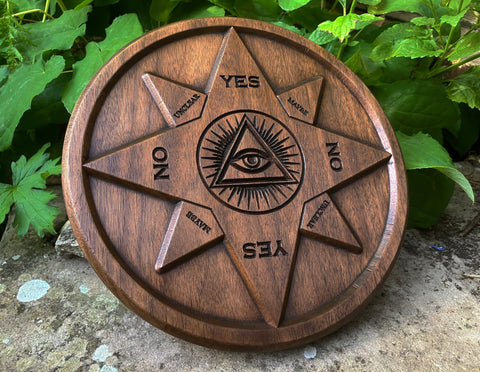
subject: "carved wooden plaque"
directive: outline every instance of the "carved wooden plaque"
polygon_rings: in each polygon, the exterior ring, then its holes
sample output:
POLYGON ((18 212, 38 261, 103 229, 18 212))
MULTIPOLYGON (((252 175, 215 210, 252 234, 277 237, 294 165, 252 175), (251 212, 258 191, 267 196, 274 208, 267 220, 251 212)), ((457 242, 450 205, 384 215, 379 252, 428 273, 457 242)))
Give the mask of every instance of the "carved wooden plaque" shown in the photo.
POLYGON ((65 142, 63 177, 65 197, 72 227, 90 263, 109 288, 127 305, 146 320, 172 334, 206 346, 236 350, 274 350, 307 343, 340 327, 362 306, 382 282, 394 261, 405 229, 407 197, 405 175, 400 151, 392 130, 378 103, 359 79, 340 62, 318 46, 296 34, 267 23, 241 19, 215 18, 182 22, 153 31, 124 48, 100 70, 84 92, 72 116, 65 142))

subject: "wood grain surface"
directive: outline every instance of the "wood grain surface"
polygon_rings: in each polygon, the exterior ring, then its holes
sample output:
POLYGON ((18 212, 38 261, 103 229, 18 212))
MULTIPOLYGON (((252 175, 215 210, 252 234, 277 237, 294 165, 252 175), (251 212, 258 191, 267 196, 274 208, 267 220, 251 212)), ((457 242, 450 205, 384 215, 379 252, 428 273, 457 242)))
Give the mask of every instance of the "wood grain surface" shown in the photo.
POLYGON ((96 74, 77 103, 66 135, 63 159, 63 183, 67 209, 76 237, 97 274, 124 303, 149 322, 170 333, 196 343, 220 349, 266 351, 301 345, 336 330, 354 315, 382 283, 395 260, 405 227, 407 210, 406 180, 401 154, 393 132, 381 108, 364 84, 336 58, 311 42, 287 30, 263 22, 230 18, 215 18, 184 21, 148 33, 119 52, 96 74))

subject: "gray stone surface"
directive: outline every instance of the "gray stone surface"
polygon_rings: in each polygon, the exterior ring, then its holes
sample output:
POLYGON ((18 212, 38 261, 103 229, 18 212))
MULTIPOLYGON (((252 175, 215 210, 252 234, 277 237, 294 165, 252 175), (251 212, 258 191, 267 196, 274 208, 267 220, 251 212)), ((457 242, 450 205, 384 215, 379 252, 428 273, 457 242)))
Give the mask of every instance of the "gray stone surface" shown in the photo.
POLYGON ((83 251, 81 249, 74 235, 71 225, 68 220, 63 226, 60 231, 59 235, 55 243, 55 249, 58 255, 74 255, 80 257, 84 257, 83 251))
MULTIPOLYGON (((422 231, 409 230, 398 260, 383 288, 356 319, 332 335, 305 346, 285 351, 270 353, 237 353, 212 350, 182 341, 154 328, 122 305, 105 287, 84 259, 73 256, 57 255, 54 247, 55 237, 41 239, 30 233, 20 239, 9 230, 0 244, 0 371, 177 371, 244 371, 281 371, 285 370, 334 371, 480 371, 480 257, 479 252, 480 226, 476 226, 465 238, 459 238, 458 233, 480 210, 480 205, 472 205, 462 192, 457 190, 444 218, 436 228, 422 231), (22 286, 30 291, 20 302, 17 296, 22 286), (445 251, 438 251, 432 246, 445 247, 445 251)), ((478 195, 479 172, 467 164, 461 169, 470 175, 478 195)))

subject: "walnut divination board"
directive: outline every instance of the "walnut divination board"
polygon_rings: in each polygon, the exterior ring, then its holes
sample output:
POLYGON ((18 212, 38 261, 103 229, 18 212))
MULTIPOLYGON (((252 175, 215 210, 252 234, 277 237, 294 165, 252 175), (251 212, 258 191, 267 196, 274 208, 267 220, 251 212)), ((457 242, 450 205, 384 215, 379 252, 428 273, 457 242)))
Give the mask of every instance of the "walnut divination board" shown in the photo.
POLYGON ((337 329, 354 315, 384 280, 394 261, 405 229, 407 197, 404 167, 396 138, 380 106, 362 82, 336 58, 303 37, 268 23, 241 19, 219 18, 192 20, 171 25, 146 34, 119 52, 97 73, 83 93, 72 116, 66 137, 63 158, 63 184, 68 213, 76 236, 93 268, 117 297, 147 321, 172 334, 206 346, 235 350, 275 350, 306 343, 337 329))

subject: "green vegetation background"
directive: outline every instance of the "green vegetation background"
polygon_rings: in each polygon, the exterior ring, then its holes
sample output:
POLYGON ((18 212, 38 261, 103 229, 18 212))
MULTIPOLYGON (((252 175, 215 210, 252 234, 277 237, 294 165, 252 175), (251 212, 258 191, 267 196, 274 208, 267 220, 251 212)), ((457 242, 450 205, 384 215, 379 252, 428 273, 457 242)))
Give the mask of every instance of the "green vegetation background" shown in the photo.
POLYGON ((142 34, 165 24, 190 18, 232 16, 252 18, 270 22, 300 34, 321 45, 339 58, 361 78, 380 102, 397 134, 407 168, 410 199, 409 227, 429 227, 436 223, 451 197, 455 182, 474 200, 473 191, 465 177, 454 167, 451 156, 462 159, 477 142, 480 131, 480 67, 471 67, 467 63, 480 57, 480 0, 247 0, 1 0, 0 7, 0 224, 4 223, 10 209, 15 208, 15 224, 19 234, 25 234, 31 223, 39 235, 53 231, 53 220, 57 210, 47 204, 55 195, 45 190, 48 175, 60 173, 59 158, 51 160, 46 148, 55 158, 60 155, 67 122, 80 93, 93 75, 115 52, 142 34), (394 22, 389 16, 399 11, 411 13, 410 22, 394 22), (471 21, 467 25, 463 20, 468 16, 471 21))

